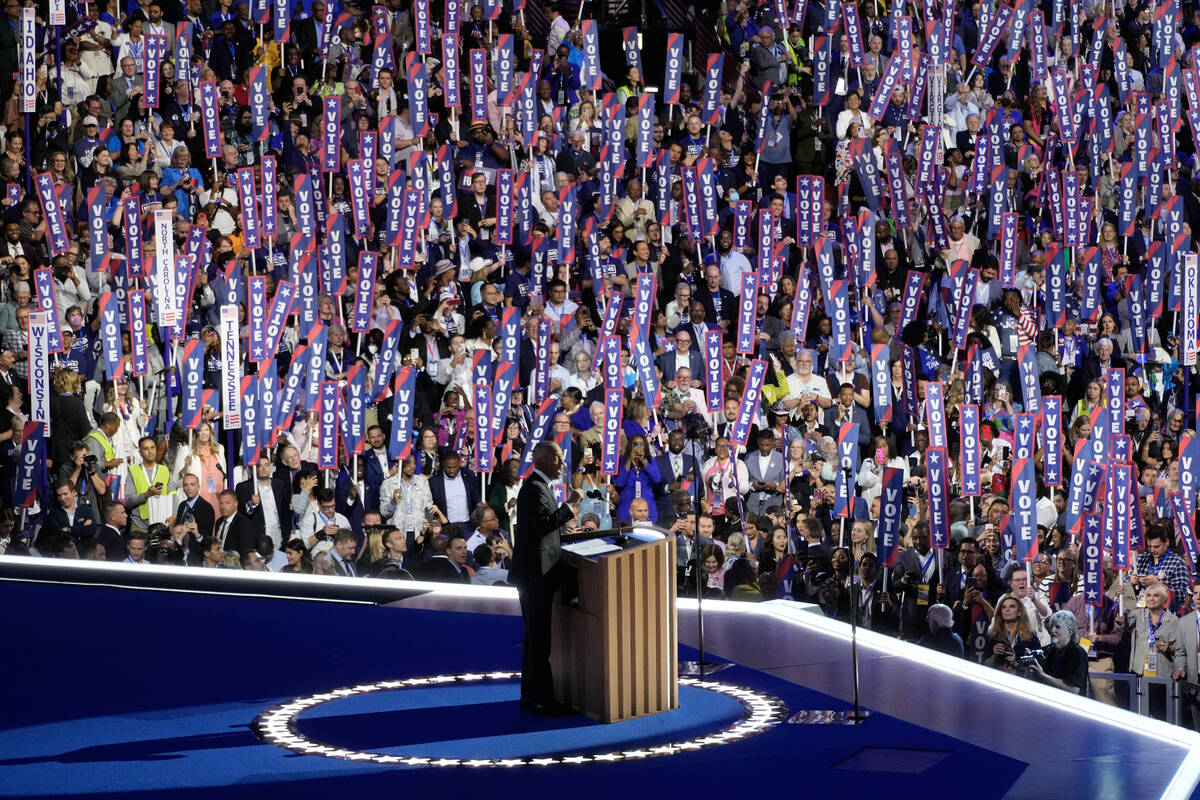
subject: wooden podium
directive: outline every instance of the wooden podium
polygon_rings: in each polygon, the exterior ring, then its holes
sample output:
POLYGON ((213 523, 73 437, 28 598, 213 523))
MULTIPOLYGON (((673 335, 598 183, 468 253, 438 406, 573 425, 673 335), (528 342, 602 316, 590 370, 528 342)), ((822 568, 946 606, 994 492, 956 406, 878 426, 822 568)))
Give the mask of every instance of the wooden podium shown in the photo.
POLYGON ((588 538, 564 543, 563 562, 567 573, 575 572, 578 581, 567 580, 555 603, 552 620, 552 667, 556 698, 583 714, 603 722, 615 722, 678 708, 675 538, 647 527, 632 531, 621 549, 587 556, 568 551, 568 545, 611 542, 617 531, 601 531, 588 538), (572 602, 577 582, 577 604, 572 602))

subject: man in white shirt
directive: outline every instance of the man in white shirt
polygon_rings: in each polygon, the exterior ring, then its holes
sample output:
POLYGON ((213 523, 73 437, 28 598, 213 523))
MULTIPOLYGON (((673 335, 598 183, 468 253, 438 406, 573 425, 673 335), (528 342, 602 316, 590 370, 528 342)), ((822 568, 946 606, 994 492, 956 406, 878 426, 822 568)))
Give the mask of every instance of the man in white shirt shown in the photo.
POLYGON ((466 525, 469 519, 471 511, 480 501, 480 487, 474 475, 462 468, 461 457, 456 451, 447 451, 442 459, 442 469, 430 482, 430 488, 434 503, 443 511, 446 519, 451 523, 466 525))
POLYGON ((719 267, 721 274, 721 286, 735 295, 740 297, 742 286, 742 274, 753 271, 752 266, 746 256, 733 248, 734 237, 731 231, 723 230, 718 237, 719 267))
POLYGON ((560 331, 564 320, 571 322, 578 305, 567 297, 567 286, 563 281, 555 279, 548 284, 548 295, 544 305, 543 313, 560 326, 560 331))
POLYGON ((813 373, 814 356, 813 351, 797 348, 794 361, 795 371, 787 377, 788 394, 782 401, 790 412, 802 404, 815 402, 821 410, 832 406, 832 398, 826 380, 813 373))
POLYGON ((200 202, 202 207, 206 207, 211 204, 215 204, 215 212, 212 217, 211 227, 219 231, 222 236, 229 236, 238 228, 238 219, 240 214, 237 191, 229 179, 229 174, 217 176, 215 187, 200 192, 200 202))
POLYGON ((548 15, 551 20, 547 40, 546 53, 552 60, 556 55, 558 48, 570 30, 570 24, 557 6, 551 5, 548 11, 548 15))
POLYGON ((334 494, 331 489, 322 487, 312 490, 317 504, 310 506, 298 529, 299 535, 309 548, 316 544, 321 536, 331 540, 340 528, 350 529, 350 524, 344 515, 337 513, 334 494))
POLYGON ((692 292, 691 285, 682 280, 676 285, 674 297, 667 305, 665 312, 667 316, 667 326, 669 331, 673 331, 687 322, 691 303, 692 292))
POLYGON ((487 543, 493 534, 498 534, 507 538, 507 534, 499 528, 498 518, 495 512, 490 506, 480 505, 472 512, 469 522, 474 531, 467 539, 466 544, 468 553, 473 553, 476 548, 487 543))
POLYGON ((551 340, 549 347, 549 352, 550 368, 549 372, 551 393, 561 393, 565 387, 571 375, 568 369, 560 363, 561 352, 560 345, 557 341, 551 340))
POLYGON ((966 232, 966 226, 962 217, 956 215, 950 222, 948 227, 949 235, 949 248, 942 251, 943 258, 949 263, 959 260, 971 261, 975 252, 979 249, 980 243, 978 238, 972 234, 966 232))
POLYGON ((57 304, 60 328, 66 327, 66 310, 77 305, 86 312, 92 296, 84 271, 73 265, 69 256, 62 253, 53 260, 53 280, 57 297, 57 304))
POLYGON ((421 530, 426 513, 434 507, 427 477, 416 473, 416 459, 411 456, 401 463, 398 473, 385 479, 380 490, 380 511, 383 517, 389 519, 391 524, 404 533, 415 532, 421 530))
POLYGON ((945 114, 943 122, 944 126, 955 136, 959 133, 966 131, 966 120, 972 114, 977 115, 981 112, 976 104, 970 100, 970 90, 967 82, 960 82, 956 94, 945 101, 945 114))

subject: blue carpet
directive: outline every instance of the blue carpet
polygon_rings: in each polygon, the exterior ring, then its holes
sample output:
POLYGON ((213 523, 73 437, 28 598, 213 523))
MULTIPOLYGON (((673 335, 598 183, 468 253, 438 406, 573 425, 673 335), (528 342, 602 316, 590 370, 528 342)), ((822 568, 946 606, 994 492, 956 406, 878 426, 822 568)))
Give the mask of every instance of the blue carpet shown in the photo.
MULTIPOLYGON (((494 798, 570 789, 572 800, 605 799, 636 785, 640 794, 665 791, 734 796, 749 791, 879 792, 882 797, 908 797, 926 793, 929 785, 971 785, 973 798, 1000 797, 1019 775, 1025 764, 877 713, 858 728, 779 725, 754 738, 696 752, 636 762, 508 769, 446 769, 378 766, 296 754, 258 741, 248 726, 268 706, 326 689, 397 678, 517 667, 520 654, 520 618, 326 603, 0 582, 0 607, 7 608, 5 675, 0 692, 0 795, 50 797, 328 797, 336 793, 361 797, 402 791, 413 797, 476 792, 494 798)), ((711 692, 681 686, 681 711, 607 727, 584 719, 542 720, 516 713, 515 683, 500 683, 382 692, 330 702, 303 715, 301 732, 337 745, 425 755, 520 754, 550 749, 562 752, 673 740, 724 727, 739 712, 733 702, 711 692)), ((773 694, 792 708, 845 708, 843 702, 736 665, 720 673, 718 679, 773 694)))
POLYGON ((302 715, 298 730, 311 740, 340 747, 403 756, 474 758, 509 758, 603 752, 664 744, 719 731, 741 718, 745 709, 735 700, 715 692, 685 686, 680 688, 680 707, 670 712, 604 725, 583 716, 549 719, 518 713, 519 681, 378 692, 331 701, 302 715))

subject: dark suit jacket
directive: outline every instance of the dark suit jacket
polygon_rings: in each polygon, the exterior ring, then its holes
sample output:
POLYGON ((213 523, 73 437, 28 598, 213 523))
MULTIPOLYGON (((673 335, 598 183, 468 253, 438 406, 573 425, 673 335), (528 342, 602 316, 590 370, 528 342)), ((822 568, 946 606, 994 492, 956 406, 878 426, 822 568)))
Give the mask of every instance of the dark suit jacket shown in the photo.
MULTIPOLYGON (((858 444, 864 451, 870 447, 872 442, 872 430, 871 423, 864 409, 856 403, 852 407, 850 421, 858 424, 858 444)), ((835 402, 833 406, 825 410, 823 428, 828 436, 832 436, 836 441, 839 431, 839 403, 835 402)))
POLYGON ((183 565, 197 567, 202 566, 204 561, 200 546, 200 540, 189 532, 187 535, 188 540, 187 551, 187 555, 183 565))
POLYGON ((961 131, 956 134, 956 146, 964 156, 964 158, 968 163, 974 157, 975 147, 975 142, 980 134, 984 133, 981 127, 980 133, 973 136, 969 131, 961 131))
POLYGON ((335 574, 346 577, 360 577, 367 573, 361 571, 358 564, 351 559, 350 562, 356 572, 352 575, 338 558, 331 558, 335 574))
POLYGON ((213 533, 216 514, 211 505, 201 497, 197 497, 193 507, 190 512, 186 512, 186 501, 181 503, 176 512, 177 521, 185 521, 191 518, 195 519, 197 526, 197 533, 200 538, 207 538, 213 533))
MULTIPOLYGON (((231 519, 225 529, 223 547, 227 550, 233 550, 243 556, 250 551, 255 549, 258 532, 253 522, 246 517, 242 512, 237 511, 231 519)), ((213 530, 215 535, 221 524, 222 518, 215 521, 213 530)))
POLYGON ((556 160, 556 170, 577 175, 581 169, 591 171, 596 165, 596 159, 587 149, 576 153, 568 147, 562 150, 556 160))
MULTIPOLYGON (((277 473, 271 480, 271 488, 280 520, 281 536, 285 544, 290 537, 293 527, 292 521, 291 494, 289 483, 286 478, 277 473)), ((265 520, 261 505, 251 507, 251 499, 257 491, 261 495, 261 490, 256 479, 244 481, 236 485, 235 490, 238 499, 239 511, 251 522, 257 535, 265 532, 265 520)))
POLYGON ((665 353, 660 357, 659 366, 665 380, 673 380, 680 365, 689 368, 694 379, 704 380, 706 374, 704 362, 700 352, 696 350, 689 350, 686 356, 675 351, 665 353))
POLYGON ((70 460, 71 451, 74 443, 83 440, 92 429, 82 400, 74 395, 51 394, 51 407, 54 423, 50 440, 50 456, 56 466, 63 464, 70 460))
POLYGON ((719 313, 714 303, 714 299, 706 284, 695 290, 692 301, 699 300, 704 307, 706 320, 711 323, 717 323, 718 317, 722 320, 729 322, 729 330, 736 328, 738 313, 738 305, 736 296, 724 288, 719 289, 720 305, 719 313))
MULTIPOLYGON (((1098 357, 1094 354, 1089 354, 1083 361, 1081 367, 1075 370, 1071 377, 1068 388, 1068 401, 1073 404, 1084 397, 1087 387, 1091 382, 1100 378, 1104 371, 1100 365, 1098 357)), ((1110 359, 1110 367, 1121 368, 1126 366, 1122 357, 1114 351, 1110 359)))
MULTIPOLYGON (((362 457, 365 465, 365 509, 378 509, 380 502, 380 488, 384 480, 388 477, 387 473, 380 464, 378 459, 369 447, 362 457)), ((389 458, 389 466, 396 463, 389 458)))
POLYGON ((235 35, 232 49, 222 35, 216 35, 212 40, 211 55, 208 63, 220 78, 238 82, 242 72, 250 66, 252 46, 252 42, 247 41, 248 37, 235 35))
POLYGON ((561 555, 561 536, 563 527, 575 516, 569 506, 557 504, 551 487, 535 472, 524 483, 518 494, 517 507, 518 522, 514 546, 513 563, 509 575, 510 583, 518 587, 527 586, 551 573, 558 565, 561 555))
POLYGON ((940 602, 952 607, 962 594, 957 580, 951 580, 951 575, 957 574, 958 567, 952 554, 946 552, 942 554, 943 574, 946 579, 946 591, 944 599, 939 599, 937 592, 939 583, 937 569, 932 572, 928 585, 928 604, 918 604, 919 587, 923 574, 921 565, 922 557, 913 549, 909 548, 900 551, 896 565, 891 572, 892 579, 891 590, 896 597, 904 596, 904 603, 900 610, 902 633, 914 639, 920 638, 927 630, 925 622, 929 605, 940 602), (914 573, 918 580, 910 582, 907 577, 914 573))
MULTIPOLYGON (((699 336, 695 326, 689 319, 676 327, 672 334, 673 337, 678 331, 682 330, 686 332, 690 335, 692 340, 690 350, 698 354, 703 358, 703 353, 704 341, 703 336, 699 336)), ((702 323, 702 327, 705 331, 720 329, 715 324, 706 321, 702 323)))
POLYGON ((127 556, 127 550, 122 532, 108 525, 102 525, 97 528, 96 535, 99 542, 104 546, 107 562, 123 562, 127 556))
POLYGON ((457 570, 448 557, 435 557, 421 565, 416 577, 420 580, 457 583, 470 583, 470 577, 465 569, 457 570))
MULTIPOLYGON (((660 525, 673 516, 667 485, 681 479, 680 476, 673 475, 670 455, 665 453, 655 457, 654 463, 657 467, 662 480, 654 486, 658 516, 660 525)), ((682 453, 684 475, 690 475, 693 481, 698 479, 700 474, 699 467, 694 457, 682 453)))
MULTIPOLYGON (((481 490, 478 477, 468 469, 462 468, 459 473, 464 481, 467 498, 468 513, 475 508, 481 500, 481 490)), ((445 481, 445 474, 440 471, 430 479, 430 489, 433 501, 443 512, 447 514, 447 507, 445 481)), ((465 520, 451 520, 449 522, 465 522, 465 520)))
POLYGON ((60 507, 56 506, 51 509, 49 515, 49 524, 56 529, 67 531, 77 539, 86 538, 96 534, 98 527, 98 522, 95 512, 90 506, 82 505, 77 502, 75 516, 73 525, 69 524, 66 512, 60 507))
POLYGON ((292 31, 297 43, 305 53, 310 54, 316 53, 320 46, 320 39, 317 32, 317 21, 313 16, 293 23, 292 31))
POLYGON ((458 204, 459 218, 464 217, 470 220, 471 226, 478 231, 481 220, 496 216, 496 201, 494 192, 489 189, 486 193, 483 207, 477 201, 474 192, 469 192, 459 197, 458 204))

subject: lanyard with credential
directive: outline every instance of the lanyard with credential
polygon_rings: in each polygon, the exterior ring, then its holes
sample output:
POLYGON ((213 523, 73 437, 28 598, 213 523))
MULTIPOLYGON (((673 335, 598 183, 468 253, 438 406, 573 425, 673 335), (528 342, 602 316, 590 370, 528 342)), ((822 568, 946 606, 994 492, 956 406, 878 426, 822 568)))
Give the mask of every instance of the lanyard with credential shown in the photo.
POLYGON ((1147 611, 1147 626, 1148 630, 1147 643, 1149 647, 1153 647, 1157 631, 1161 626, 1166 613, 1165 609, 1160 611, 1157 623, 1153 624, 1150 623, 1150 615, 1147 611))
POLYGON ((931 550, 928 557, 922 562, 922 578, 927 580, 930 567, 936 555, 936 550, 931 550))

